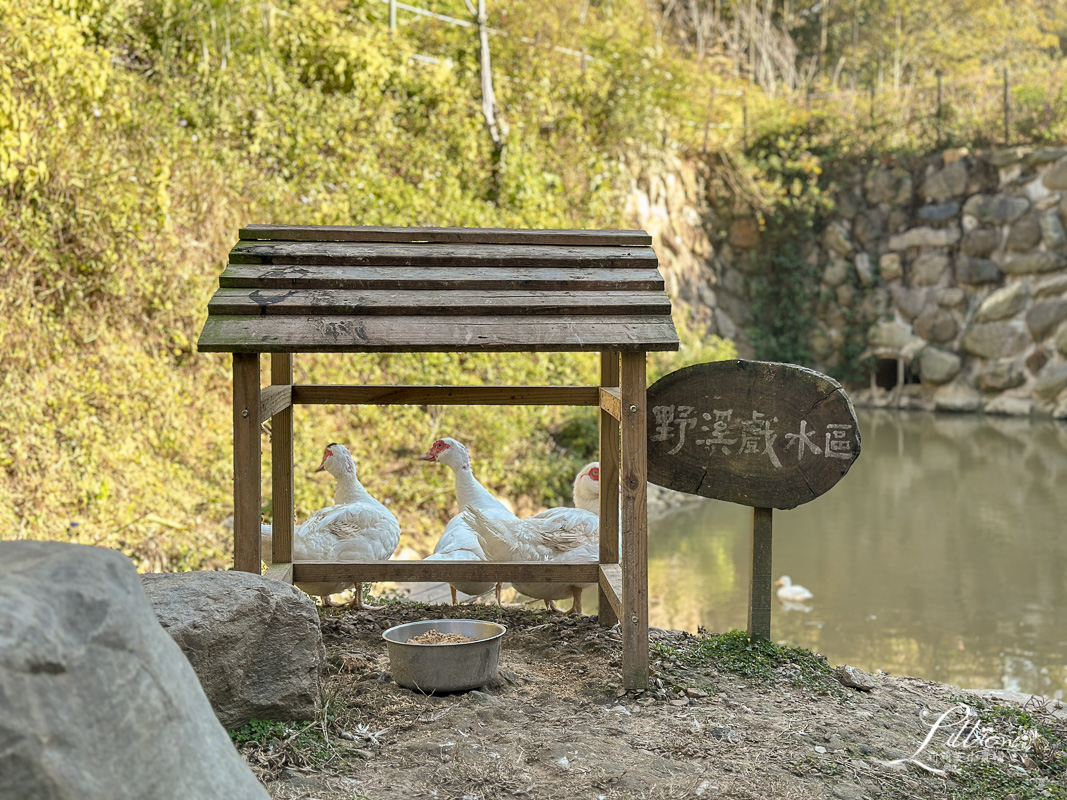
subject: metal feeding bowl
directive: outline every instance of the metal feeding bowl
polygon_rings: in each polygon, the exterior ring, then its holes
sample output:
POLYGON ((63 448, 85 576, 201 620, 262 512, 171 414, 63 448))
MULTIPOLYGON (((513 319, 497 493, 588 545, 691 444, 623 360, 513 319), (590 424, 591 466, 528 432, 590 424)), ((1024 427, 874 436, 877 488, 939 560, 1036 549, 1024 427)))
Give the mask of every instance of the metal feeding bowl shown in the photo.
POLYGON ((382 635, 387 645, 393 679, 398 685, 426 693, 465 691, 483 686, 496 677, 502 637, 507 630, 505 626, 496 623, 466 619, 437 619, 404 624, 387 629, 382 635), (457 634, 472 637, 474 641, 432 644, 415 643, 408 641, 432 630, 445 634, 457 634))

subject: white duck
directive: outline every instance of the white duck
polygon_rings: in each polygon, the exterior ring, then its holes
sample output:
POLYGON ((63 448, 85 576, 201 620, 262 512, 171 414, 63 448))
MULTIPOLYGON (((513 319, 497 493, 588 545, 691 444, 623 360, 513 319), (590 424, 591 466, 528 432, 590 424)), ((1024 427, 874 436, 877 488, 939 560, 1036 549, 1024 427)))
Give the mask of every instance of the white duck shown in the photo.
POLYGON ((792 584, 791 578, 787 575, 784 575, 775 582, 775 586, 779 587, 776 592, 777 598, 784 603, 801 604, 805 603, 813 598, 813 593, 805 587, 792 584))
MULTIPOLYGON (((575 478, 574 493, 577 508, 561 507, 550 509, 523 520, 491 519, 472 507, 465 511, 486 555, 493 561, 550 561, 554 563, 571 563, 597 561, 599 556, 599 464, 595 461, 583 467, 575 478)), ((550 611, 560 611, 553 601, 571 597, 574 603, 568 613, 577 614, 582 610, 581 593, 587 584, 574 585, 557 583, 515 583, 514 588, 522 594, 544 600, 550 611)))
MULTIPOLYGON (((316 471, 327 471, 336 478, 335 504, 316 511, 294 532, 293 561, 366 561, 387 560, 399 545, 400 527, 394 515, 381 503, 370 495, 358 480, 354 460, 346 447, 332 442, 325 449, 322 461, 316 471)), ((353 586, 352 582, 301 582, 296 585, 306 593, 321 596, 324 605, 330 605, 329 596, 353 586)), ((271 533, 265 525, 262 533, 264 561, 270 562, 271 533)), ((362 610, 362 584, 357 582, 350 606, 362 610)))
MULTIPOLYGON (((432 554, 423 560, 456 560, 487 561, 486 556, 475 533, 463 515, 463 509, 473 507, 491 519, 516 520, 516 516, 473 477, 468 448, 453 438, 435 440, 426 454, 419 456, 419 460, 443 464, 453 470, 455 477, 455 490, 460 512, 449 521, 432 554)), ((495 588, 496 598, 499 605, 501 587, 499 583, 489 582, 461 582, 450 585, 453 606, 457 603, 457 591, 470 595, 481 595, 495 588)))

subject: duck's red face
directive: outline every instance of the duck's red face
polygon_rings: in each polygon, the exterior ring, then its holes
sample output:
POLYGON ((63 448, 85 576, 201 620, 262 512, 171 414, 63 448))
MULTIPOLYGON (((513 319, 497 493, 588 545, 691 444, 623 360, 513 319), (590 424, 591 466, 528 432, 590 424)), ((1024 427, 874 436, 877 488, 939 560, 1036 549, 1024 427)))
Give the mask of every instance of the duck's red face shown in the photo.
POLYGON ((587 475, 593 480, 598 482, 600 477, 600 472, 599 467, 593 467, 588 470, 587 475))
POLYGON ((418 457, 418 460, 436 462, 441 454, 448 450, 452 446, 443 440, 436 440, 431 446, 427 453, 418 457))
POLYGON ((321 462, 315 472, 320 472, 324 470, 326 466, 327 461, 335 455, 331 448, 335 445, 330 444, 325 448, 323 457, 321 462))

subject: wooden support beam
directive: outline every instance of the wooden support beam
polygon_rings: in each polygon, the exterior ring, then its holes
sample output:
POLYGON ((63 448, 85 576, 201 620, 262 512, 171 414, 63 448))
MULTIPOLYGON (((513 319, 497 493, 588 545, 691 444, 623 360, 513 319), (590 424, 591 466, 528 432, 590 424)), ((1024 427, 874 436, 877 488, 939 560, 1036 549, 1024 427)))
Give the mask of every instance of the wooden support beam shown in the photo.
POLYGON ((620 390, 616 387, 612 388, 608 387, 600 387, 600 409, 608 414, 616 420, 621 420, 621 397, 620 390))
POLYGON ((416 405, 542 405, 597 406, 601 402, 598 387, 571 386, 421 386, 295 385, 292 394, 294 404, 331 404, 416 405))
POLYGON ((623 679, 625 688, 631 690, 647 688, 649 659, 648 642, 647 523, 646 359, 644 353, 622 353, 620 380, 622 403, 621 440, 621 497, 622 535, 621 562, 623 582, 622 614, 623 650, 623 679))
POLYGON ((485 581, 585 583, 597 583, 599 578, 599 565, 595 562, 560 564, 540 562, 500 562, 395 560, 397 561, 294 562, 294 579, 299 582, 332 581, 459 582, 485 581))
MULTIPOLYGON (((261 389, 260 395, 259 418, 260 423, 266 422, 285 410, 291 408, 292 402, 292 385, 272 385, 261 389)), ((272 384, 273 382, 273 371, 275 359, 289 357, 291 360, 291 354, 276 353, 271 355, 272 373, 272 384)))
POLYGON ((290 561, 289 563, 276 563, 269 566, 262 577, 277 580, 291 585, 294 583, 293 576, 293 565, 290 561))
POLYGON ((622 601, 623 587, 621 566, 617 564, 601 564, 598 583, 602 599, 602 602, 608 602, 617 620, 622 611, 622 601))
POLYGON ((260 520, 260 505, 261 453, 259 411, 260 405, 260 359, 257 353, 245 354, 234 353, 233 359, 234 490, 234 569, 257 574, 261 572, 260 520))
POLYGON ((772 569, 772 509, 756 507, 753 511, 752 562, 748 619, 748 636, 753 639, 771 639, 772 569))
MULTIPOLYGON (((619 550, 619 474, 621 395, 614 413, 605 405, 605 397, 612 401, 618 391, 620 376, 620 354, 616 351, 601 352, 600 376, 599 451, 600 475, 600 490, 599 561, 603 564, 618 564, 620 559, 619 550)), ((601 625, 610 627, 619 621, 617 604, 613 604, 604 587, 598 588, 598 620, 601 625)))
MULTIPOLYGON (((272 541, 272 564, 282 564, 293 561, 292 551, 295 522, 294 496, 293 441, 293 409, 290 402, 274 414, 271 428, 273 536, 272 541)), ((293 354, 277 353, 271 355, 271 386, 264 393, 274 391, 291 399, 293 354)))

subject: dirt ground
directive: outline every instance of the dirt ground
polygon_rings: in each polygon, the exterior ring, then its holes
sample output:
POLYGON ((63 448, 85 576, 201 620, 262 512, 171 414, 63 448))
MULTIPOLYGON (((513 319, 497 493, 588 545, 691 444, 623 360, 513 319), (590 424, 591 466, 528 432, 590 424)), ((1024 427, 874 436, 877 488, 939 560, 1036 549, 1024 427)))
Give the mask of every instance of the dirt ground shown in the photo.
POLYGON ((843 686, 836 671, 812 654, 775 648, 770 656, 755 650, 726 651, 738 641, 653 629, 651 690, 636 695, 622 693, 620 677, 621 638, 618 631, 599 627, 595 619, 481 605, 449 607, 394 602, 365 612, 324 609, 322 621, 329 665, 324 684, 324 714, 311 725, 292 725, 241 745, 243 754, 276 800, 396 800, 425 797, 446 800, 621 798, 839 798, 843 800, 913 798, 1065 798, 1067 713, 1059 703, 1031 704, 1025 709, 952 687, 913 678, 874 674, 870 691, 843 686), (498 680, 480 690, 446 696, 423 696, 393 683, 381 630, 404 622, 453 616, 489 620, 506 624, 498 680), (914 755, 939 715, 963 702, 981 713, 965 747, 948 747, 952 733, 967 731, 963 707, 951 712, 916 759, 941 775, 911 763, 888 763, 914 755))

